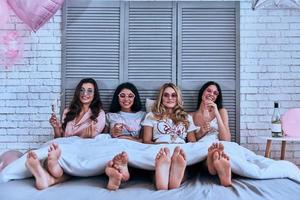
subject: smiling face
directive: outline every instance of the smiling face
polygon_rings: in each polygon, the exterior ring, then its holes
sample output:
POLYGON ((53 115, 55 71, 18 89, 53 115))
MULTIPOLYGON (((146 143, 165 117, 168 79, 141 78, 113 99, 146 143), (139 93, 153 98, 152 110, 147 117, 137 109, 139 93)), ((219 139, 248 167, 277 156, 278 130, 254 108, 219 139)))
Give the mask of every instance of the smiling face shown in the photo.
POLYGON ((125 89, 121 90, 118 96, 119 103, 121 108, 121 111, 126 112, 131 112, 131 108, 134 103, 135 96, 134 94, 131 90, 124 88, 125 89))
POLYGON ((86 83, 82 84, 82 86, 80 90, 80 99, 81 103, 86 105, 90 105, 93 100, 94 96, 94 85, 90 83, 86 83))
POLYGON ((204 101, 204 102, 208 100, 210 100, 214 102, 215 102, 219 94, 219 92, 216 86, 215 85, 211 85, 207 87, 204 91, 202 97, 202 101, 204 101))
POLYGON ((175 90, 171 87, 167 87, 164 91, 162 97, 162 104, 168 109, 173 109, 177 104, 177 100, 178 96, 175 90))

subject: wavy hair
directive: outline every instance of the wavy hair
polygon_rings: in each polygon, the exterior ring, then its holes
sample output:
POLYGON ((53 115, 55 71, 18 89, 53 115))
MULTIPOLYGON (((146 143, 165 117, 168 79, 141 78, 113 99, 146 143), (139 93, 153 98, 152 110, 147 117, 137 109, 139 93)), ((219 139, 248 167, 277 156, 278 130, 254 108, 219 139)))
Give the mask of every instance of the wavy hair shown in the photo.
POLYGON ((159 120, 169 118, 171 118, 173 122, 177 125, 182 122, 186 128, 187 130, 189 125, 188 116, 187 112, 184 111, 183 106, 182 95, 180 89, 175 85, 172 83, 164 83, 166 84, 162 85, 160 89, 155 103, 153 107, 152 106, 152 111, 154 115, 155 119, 159 120), (177 104, 173 109, 173 113, 172 111, 171 116, 169 116, 167 109, 163 104, 163 95, 166 88, 169 88, 168 87, 173 88, 177 96, 177 104))
POLYGON ((80 81, 76 87, 75 92, 73 98, 69 107, 69 111, 67 112, 66 116, 62 125, 62 129, 64 132, 67 125, 67 123, 75 119, 80 113, 82 109, 82 104, 80 100, 80 91, 82 87, 82 85, 86 83, 90 83, 93 84, 94 88, 94 97, 89 107, 91 110, 92 114, 90 118, 92 120, 96 122, 97 122, 97 118, 99 114, 102 109, 102 103, 100 98, 99 89, 97 84, 95 80, 91 78, 85 78, 80 81))
POLYGON ((109 110, 109 112, 115 113, 121 111, 121 106, 119 102, 119 96, 118 96, 123 89, 127 89, 131 91, 135 96, 133 104, 131 107, 131 111, 136 112, 140 111, 142 108, 142 106, 140 96, 138 91, 135 85, 129 82, 125 82, 125 83, 120 84, 116 89, 113 96, 111 104, 109 110))
POLYGON ((213 85, 217 87, 219 94, 216 99, 215 103, 216 103, 218 109, 221 110, 219 109, 223 108, 223 101, 221 88, 219 84, 213 81, 208 81, 210 82, 207 82, 203 85, 199 91, 198 97, 197 108, 198 109, 199 109, 202 101, 202 96, 204 92, 209 86, 213 85))

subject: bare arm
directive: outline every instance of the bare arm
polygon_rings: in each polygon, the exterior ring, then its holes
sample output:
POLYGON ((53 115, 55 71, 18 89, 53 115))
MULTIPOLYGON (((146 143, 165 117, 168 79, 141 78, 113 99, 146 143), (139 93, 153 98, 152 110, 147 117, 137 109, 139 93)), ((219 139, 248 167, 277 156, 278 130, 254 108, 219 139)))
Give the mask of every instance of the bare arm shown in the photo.
POLYGON ((61 128, 61 127, 57 128, 54 128, 54 138, 64 137, 63 136, 63 132, 61 128))
POLYGON ((196 142, 197 141, 196 136, 196 132, 194 131, 190 133, 188 133, 187 138, 188 142, 196 142))
POLYGON ((229 126, 228 117, 228 113, 226 109, 224 108, 223 108, 218 111, 220 112, 215 112, 216 118, 217 118, 219 133, 219 140, 224 141, 229 141, 231 140, 231 136, 229 126))
POLYGON ((153 135, 153 127, 148 126, 144 126, 143 129, 143 143, 150 144, 154 144, 153 139, 152 141, 153 135))
POLYGON ((143 143, 143 128, 141 128, 140 133, 138 137, 136 137, 129 135, 122 135, 117 138, 132 140, 133 141, 134 141, 138 142, 143 143))

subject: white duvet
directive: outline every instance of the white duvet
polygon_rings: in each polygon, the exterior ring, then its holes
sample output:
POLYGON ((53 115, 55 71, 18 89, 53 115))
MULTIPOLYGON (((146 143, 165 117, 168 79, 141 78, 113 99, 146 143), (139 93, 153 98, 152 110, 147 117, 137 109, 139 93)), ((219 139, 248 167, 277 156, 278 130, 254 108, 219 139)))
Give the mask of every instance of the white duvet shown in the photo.
MULTIPOLYGON (((60 145, 62 152, 59 162, 66 173, 76 176, 90 176, 99 175, 103 173, 107 162, 113 158, 117 154, 123 151, 128 152, 129 161, 129 165, 135 167, 149 170, 153 170, 155 165, 155 157, 160 148, 166 146, 170 148, 171 153, 178 144, 166 144, 154 145, 144 144, 122 139, 113 139, 106 134, 102 134, 93 139, 82 139, 78 137, 62 138, 56 139, 52 141, 60 145)), ((260 156, 237 144, 232 142, 227 142, 221 141, 224 145, 226 153, 230 156, 230 160, 233 173, 246 177, 257 179, 282 178, 288 178, 296 181, 300 183, 300 171, 298 167, 289 161, 277 161, 260 156)), ((25 166, 26 158, 26 154, 24 156, 10 164, 0 174, 0 182, 7 182, 11 180, 27 178, 32 176, 25 166)), ((205 159, 207 154, 207 150, 213 141, 199 141, 195 143, 179 144, 183 148, 187 156, 187 161, 188 165, 193 164, 205 159)), ((49 142, 35 151, 41 161, 47 157, 49 142)))

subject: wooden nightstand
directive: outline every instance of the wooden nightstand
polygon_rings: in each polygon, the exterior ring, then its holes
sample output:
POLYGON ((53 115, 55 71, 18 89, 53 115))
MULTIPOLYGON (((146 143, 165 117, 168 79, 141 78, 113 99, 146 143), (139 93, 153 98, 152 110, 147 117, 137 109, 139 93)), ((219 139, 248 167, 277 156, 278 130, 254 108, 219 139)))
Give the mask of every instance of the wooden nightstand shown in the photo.
POLYGON ((261 137, 267 140, 266 148, 265 153, 265 157, 270 158, 271 151, 271 147, 272 141, 281 141, 281 155, 280 159, 282 160, 286 159, 285 158, 286 145, 288 141, 300 141, 300 138, 298 137, 290 137, 287 136, 283 137, 261 137))

